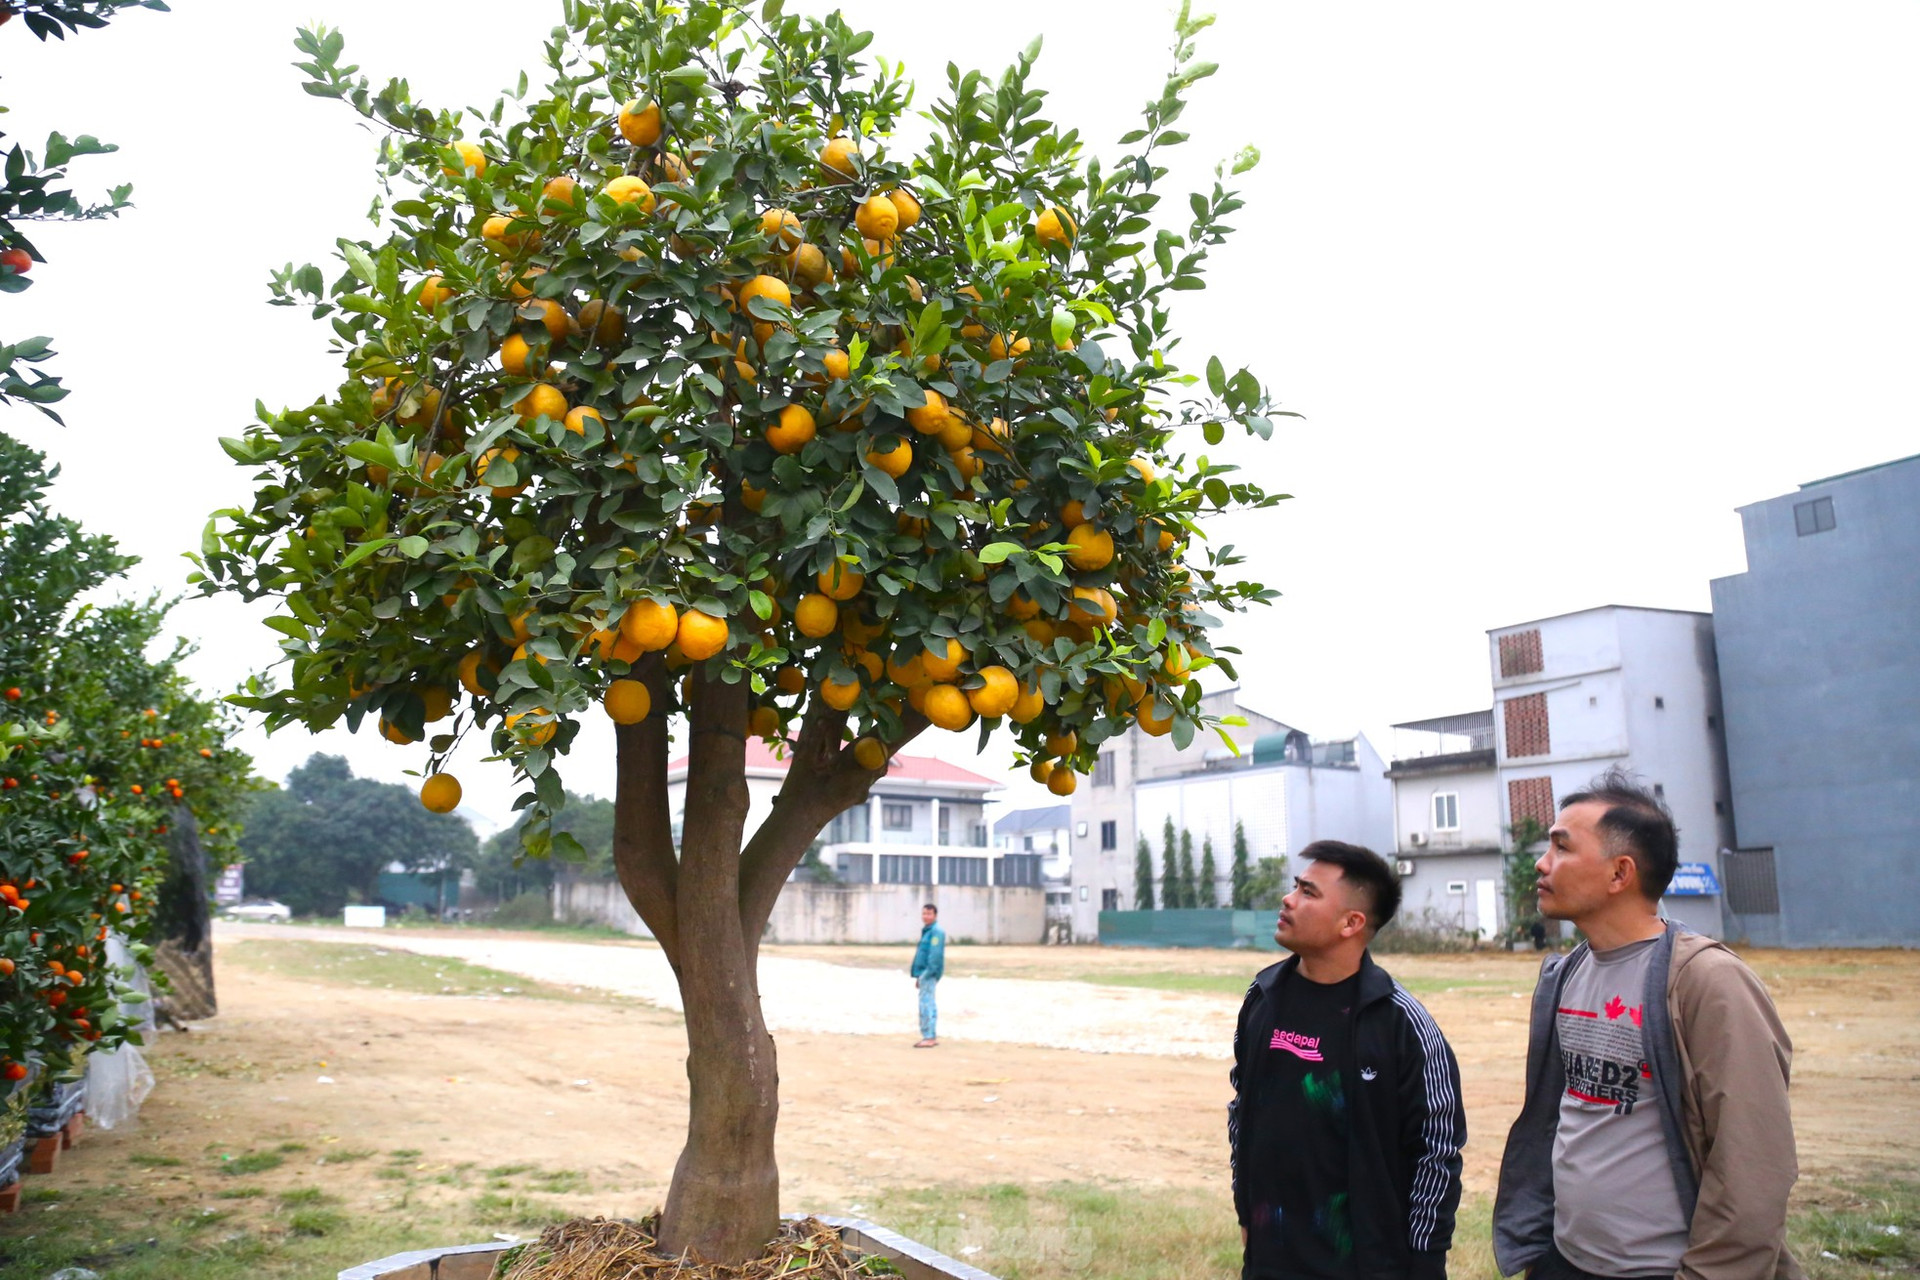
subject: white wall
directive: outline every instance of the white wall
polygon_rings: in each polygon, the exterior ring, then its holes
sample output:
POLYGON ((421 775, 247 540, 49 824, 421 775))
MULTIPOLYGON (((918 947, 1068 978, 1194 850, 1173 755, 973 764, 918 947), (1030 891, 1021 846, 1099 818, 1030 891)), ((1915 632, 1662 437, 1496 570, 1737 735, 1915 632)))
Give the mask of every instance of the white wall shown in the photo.
POLYGON ((1500 890, 1504 872, 1502 857, 1496 853, 1412 856, 1415 872, 1401 877, 1402 903, 1398 919, 1412 929, 1431 923, 1479 932, 1490 938, 1502 928, 1500 890), (1482 913, 1485 892, 1481 885, 1491 881, 1495 910, 1490 916, 1482 913), (1460 885, 1460 892, 1450 892, 1449 885, 1460 885))
POLYGON ((1041 888, 883 885, 847 886, 789 883, 777 901, 764 940, 774 943, 842 944, 911 943, 920 938, 922 904, 933 902, 950 940, 983 943, 1036 944, 1043 940, 1046 896, 1041 888))
POLYGON ((1409 851, 1419 852, 1409 838, 1414 832, 1426 835, 1425 849, 1480 847, 1501 848, 1503 844, 1501 787, 1496 767, 1489 767, 1449 772, 1417 773, 1391 780, 1396 814, 1397 845, 1403 856, 1409 851), (1441 832, 1433 826, 1433 796, 1446 791, 1457 795, 1458 831, 1441 832))

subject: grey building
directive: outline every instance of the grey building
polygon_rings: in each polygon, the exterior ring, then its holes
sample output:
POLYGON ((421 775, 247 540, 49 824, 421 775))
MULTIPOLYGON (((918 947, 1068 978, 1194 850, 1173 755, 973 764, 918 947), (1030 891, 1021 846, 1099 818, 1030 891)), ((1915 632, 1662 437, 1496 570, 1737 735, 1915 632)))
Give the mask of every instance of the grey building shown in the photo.
POLYGON ((1810 483, 1793 492, 1741 508, 1748 570, 1711 583, 1738 849, 1725 855, 1727 931, 1759 945, 1916 945, 1920 938, 1920 636, 1920 455, 1810 483))

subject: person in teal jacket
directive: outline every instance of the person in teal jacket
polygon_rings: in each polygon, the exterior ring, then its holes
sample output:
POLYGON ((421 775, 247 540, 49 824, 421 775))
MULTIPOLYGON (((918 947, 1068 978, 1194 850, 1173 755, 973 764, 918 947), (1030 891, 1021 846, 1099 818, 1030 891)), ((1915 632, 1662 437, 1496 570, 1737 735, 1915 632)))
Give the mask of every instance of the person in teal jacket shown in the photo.
POLYGON ((924 905, 922 911, 923 929, 910 971, 918 984, 921 1039, 913 1047, 920 1048, 937 1047, 937 1017, 935 999, 935 986, 944 973, 945 931, 937 922, 938 908, 930 903, 924 905))

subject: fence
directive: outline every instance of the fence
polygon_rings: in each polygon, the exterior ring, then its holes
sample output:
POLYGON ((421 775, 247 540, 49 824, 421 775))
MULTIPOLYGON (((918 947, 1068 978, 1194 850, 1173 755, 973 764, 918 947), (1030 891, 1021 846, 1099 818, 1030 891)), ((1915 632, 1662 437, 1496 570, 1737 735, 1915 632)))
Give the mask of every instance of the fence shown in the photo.
POLYGON ((1099 940, 1102 945, 1149 947, 1179 947, 1280 950, 1272 938, 1274 915, 1272 911, 1217 909, 1182 909, 1150 911, 1100 911, 1099 916, 1099 940))

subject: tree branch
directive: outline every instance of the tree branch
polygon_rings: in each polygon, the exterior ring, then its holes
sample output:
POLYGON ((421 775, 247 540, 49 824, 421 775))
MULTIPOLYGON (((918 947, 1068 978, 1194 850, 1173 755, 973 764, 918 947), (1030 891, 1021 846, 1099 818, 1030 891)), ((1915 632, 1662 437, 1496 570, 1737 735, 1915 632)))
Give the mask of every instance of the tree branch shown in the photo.
MULTIPOLYGON (((661 711, 634 725, 616 727, 617 772, 613 852, 616 874, 629 900, 677 972, 681 963, 676 908, 679 866, 673 843, 667 769, 670 748, 668 715, 661 711)), ((667 673, 657 660, 643 676, 656 707, 664 707, 667 695, 667 673)))

